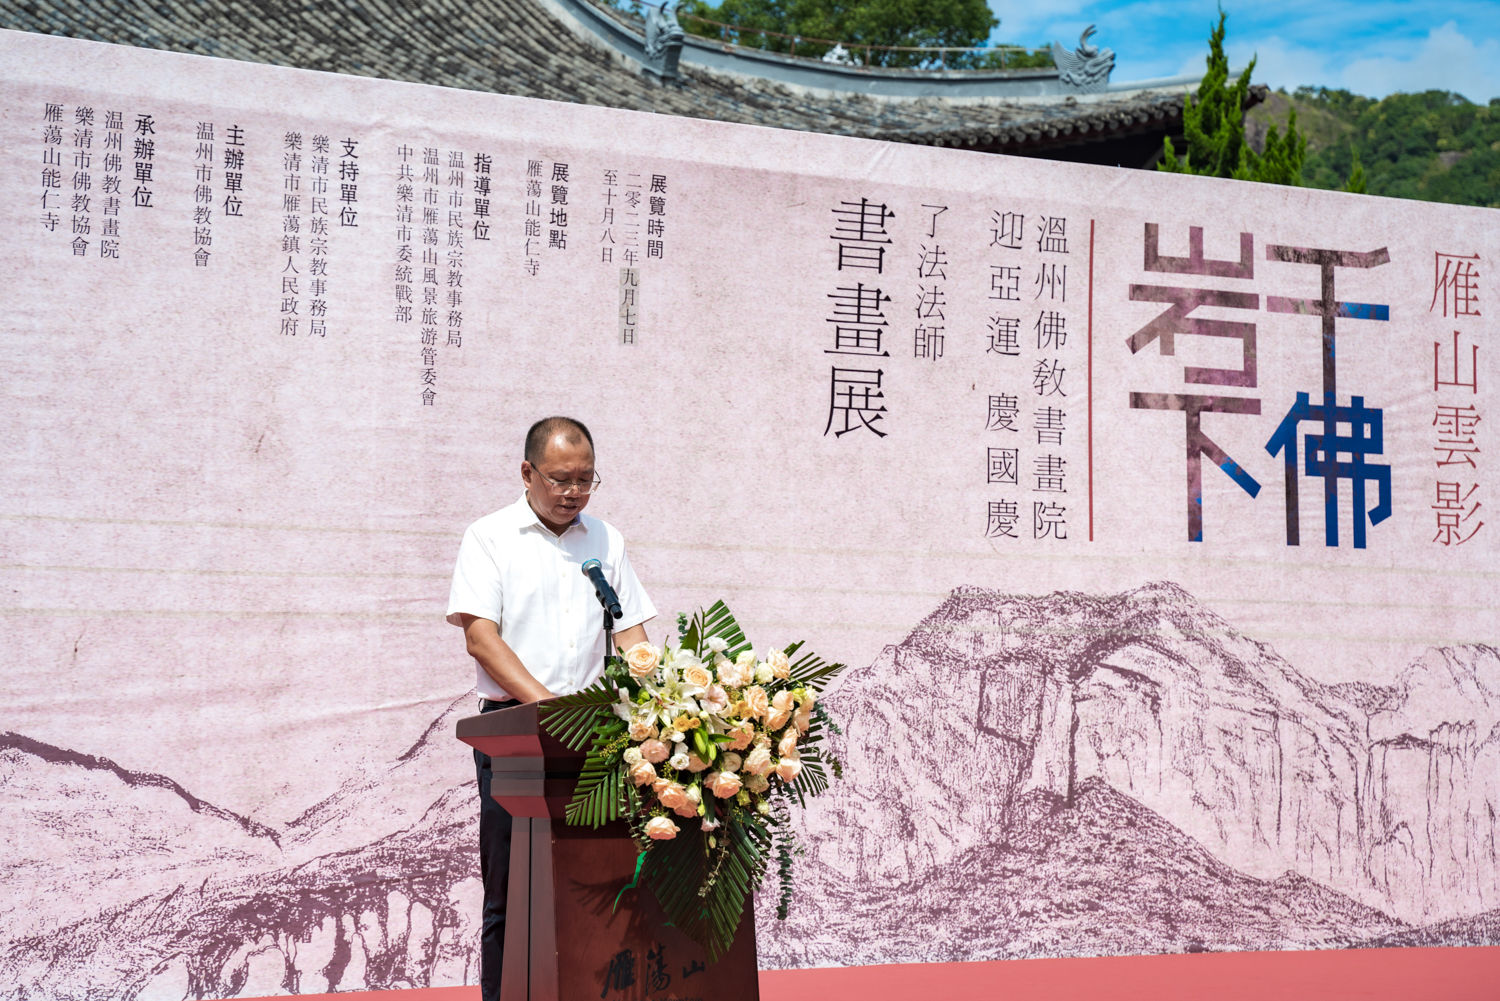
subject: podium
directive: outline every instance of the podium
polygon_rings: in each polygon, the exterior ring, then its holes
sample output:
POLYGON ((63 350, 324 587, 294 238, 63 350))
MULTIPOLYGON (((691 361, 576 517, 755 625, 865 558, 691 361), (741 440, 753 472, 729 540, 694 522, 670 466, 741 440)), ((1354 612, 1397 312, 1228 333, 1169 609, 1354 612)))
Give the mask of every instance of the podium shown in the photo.
POLYGON ((731 950, 711 966, 702 948, 668 922, 658 902, 643 884, 619 894, 635 874, 637 849, 623 820, 596 828, 566 825, 564 816, 586 756, 570 749, 540 728, 536 702, 458 720, 456 737, 492 758, 492 795, 513 817, 513 826, 501 1001, 758 1001, 753 908, 749 901, 731 950))

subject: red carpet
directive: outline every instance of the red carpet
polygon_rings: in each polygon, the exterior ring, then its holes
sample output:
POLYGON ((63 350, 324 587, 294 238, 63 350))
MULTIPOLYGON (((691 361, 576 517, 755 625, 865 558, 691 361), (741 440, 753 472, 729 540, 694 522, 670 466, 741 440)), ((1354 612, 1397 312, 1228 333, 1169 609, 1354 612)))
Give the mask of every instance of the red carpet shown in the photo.
MULTIPOLYGON (((760 983, 762 1001, 1050 1001, 1500 1001, 1500 947, 1427 949, 1407 948, 1310 952, 1244 953, 881 966, 761 972, 760 983)), ((477 986, 301 996, 322 1001, 480 1001, 477 986)))

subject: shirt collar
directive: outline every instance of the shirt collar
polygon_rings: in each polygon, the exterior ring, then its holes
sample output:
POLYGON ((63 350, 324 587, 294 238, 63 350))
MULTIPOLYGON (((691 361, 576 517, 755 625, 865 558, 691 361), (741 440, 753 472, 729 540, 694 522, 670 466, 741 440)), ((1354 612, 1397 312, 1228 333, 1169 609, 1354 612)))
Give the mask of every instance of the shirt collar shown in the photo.
MULTIPOLYGON (((554 534, 541 520, 529 503, 525 490, 514 506, 517 512, 519 527, 523 529, 535 528, 554 538, 562 537, 554 534)), ((584 515, 581 511, 569 525, 564 528, 563 536, 576 528, 586 533, 588 528, 584 515)))

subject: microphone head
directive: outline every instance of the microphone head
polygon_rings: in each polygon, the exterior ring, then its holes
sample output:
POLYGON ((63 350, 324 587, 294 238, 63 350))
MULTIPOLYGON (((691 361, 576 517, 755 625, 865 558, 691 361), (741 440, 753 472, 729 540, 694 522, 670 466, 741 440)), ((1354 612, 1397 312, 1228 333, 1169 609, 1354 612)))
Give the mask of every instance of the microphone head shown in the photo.
POLYGON ((595 559, 590 559, 582 564, 581 571, 584 575, 588 574, 590 570, 600 569, 601 565, 599 560, 595 559))

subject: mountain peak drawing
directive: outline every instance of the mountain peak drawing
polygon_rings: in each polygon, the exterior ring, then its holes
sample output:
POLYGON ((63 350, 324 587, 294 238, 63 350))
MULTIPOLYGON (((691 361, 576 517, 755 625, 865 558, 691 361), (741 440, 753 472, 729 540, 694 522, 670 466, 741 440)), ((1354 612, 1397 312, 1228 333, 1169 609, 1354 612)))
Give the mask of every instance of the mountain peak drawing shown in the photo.
MULTIPOLYGON (((276 831, 208 803, 166 777, 129 772, 104 759, 80 755, 11 734, 0 740, 0 788, 8 835, 0 861, 12 907, 0 915, 0 996, 6 999, 141 998, 218 998, 476 983, 480 894, 477 849, 477 814, 471 758, 456 742, 428 739, 373 751, 368 775, 276 831)), ((427 735, 451 732, 452 721, 472 704, 466 695, 433 721, 427 735)))
MULTIPOLYGON (((767 911, 760 923, 763 963, 779 966, 1176 952, 1187 950, 1318 948, 1393 941, 1416 927, 1482 915, 1500 905, 1500 861, 1494 854, 1500 810, 1500 654, 1484 646, 1430 651, 1392 686, 1326 686, 1301 674, 1269 646, 1241 634, 1175 584, 1157 583, 1117 595, 1020 596, 976 588, 959 588, 904 639, 863 670, 849 670, 827 702, 846 735, 835 740, 846 778, 802 813, 805 844, 793 917, 781 924, 767 911), (877 913, 895 904, 915 931, 893 935, 877 913), (966 929, 960 942, 947 943, 954 926, 966 929)), ((1495 923, 1459 921, 1448 944, 1471 944, 1495 923)))
MULTIPOLYGON (((774 919, 775 891, 762 895, 756 930, 762 966, 783 967, 1237 950, 1500 943, 1500 653, 1486 646, 1431 649, 1388 684, 1321 685, 1169 583, 1118 594, 1025 596, 972 588, 956 590, 904 638, 863 668, 847 670, 827 702, 845 734, 832 739, 846 778, 800 813, 796 898, 788 921, 774 919)), ((0 909, 0 999, 242 997, 476 983, 480 903, 475 792, 468 752, 447 735, 472 703, 464 695, 417 733, 363 750, 364 776, 276 830, 221 808, 173 781, 10 733, 0 740, 1 871, 8 891, 0 909)))

